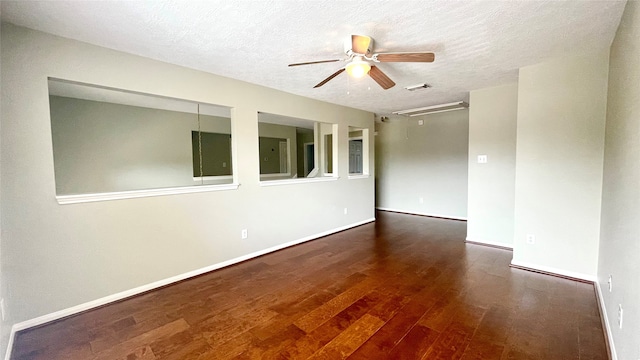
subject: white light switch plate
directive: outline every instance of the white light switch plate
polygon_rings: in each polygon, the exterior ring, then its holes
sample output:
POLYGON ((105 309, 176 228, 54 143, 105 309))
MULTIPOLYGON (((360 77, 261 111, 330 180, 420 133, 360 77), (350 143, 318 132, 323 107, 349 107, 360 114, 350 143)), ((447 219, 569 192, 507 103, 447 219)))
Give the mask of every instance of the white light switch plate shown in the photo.
POLYGON ((488 162, 488 158, 487 155, 478 155, 477 160, 477 162, 481 164, 486 163, 488 162))

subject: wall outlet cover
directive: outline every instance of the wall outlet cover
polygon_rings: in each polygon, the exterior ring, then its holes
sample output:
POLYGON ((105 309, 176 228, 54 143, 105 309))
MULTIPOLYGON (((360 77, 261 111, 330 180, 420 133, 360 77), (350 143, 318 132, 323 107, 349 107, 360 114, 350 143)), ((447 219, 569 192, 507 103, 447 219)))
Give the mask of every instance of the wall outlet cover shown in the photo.
POLYGON ((526 237, 526 243, 529 244, 535 244, 535 235, 531 234, 527 234, 526 237))
POLYGON ((247 239, 248 237, 248 231, 247 229, 243 229, 241 232, 241 238, 243 239, 247 239))

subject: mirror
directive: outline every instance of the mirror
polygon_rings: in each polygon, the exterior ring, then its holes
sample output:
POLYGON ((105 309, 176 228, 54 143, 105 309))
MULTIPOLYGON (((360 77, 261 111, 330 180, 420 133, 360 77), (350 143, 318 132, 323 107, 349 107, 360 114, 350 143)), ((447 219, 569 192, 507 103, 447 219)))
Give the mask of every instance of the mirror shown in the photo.
POLYGON ((204 104, 55 79, 48 79, 55 176, 57 195, 92 194, 201 185, 229 184, 233 182, 230 108, 216 105, 204 104))
POLYGON ((260 177, 261 181, 333 176, 334 150, 333 139, 337 131, 337 125, 259 112, 258 116, 259 126, 259 141, 260 177))
POLYGON ((368 148, 368 129, 364 129, 355 127, 349 127, 349 175, 369 175, 368 156, 369 151, 368 148))

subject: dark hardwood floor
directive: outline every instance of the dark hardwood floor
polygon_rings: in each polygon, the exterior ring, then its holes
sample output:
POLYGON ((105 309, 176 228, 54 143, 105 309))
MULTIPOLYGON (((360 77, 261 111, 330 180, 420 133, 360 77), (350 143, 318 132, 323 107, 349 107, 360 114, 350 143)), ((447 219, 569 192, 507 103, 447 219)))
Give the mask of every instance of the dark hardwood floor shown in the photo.
POLYGON ((510 268, 511 251, 463 243, 467 231, 465 222, 383 212, 379 212, 375 222, 267 255, 44 326, 17 333, 12 359, 345 359, 608 359, 593 285, 510 268))

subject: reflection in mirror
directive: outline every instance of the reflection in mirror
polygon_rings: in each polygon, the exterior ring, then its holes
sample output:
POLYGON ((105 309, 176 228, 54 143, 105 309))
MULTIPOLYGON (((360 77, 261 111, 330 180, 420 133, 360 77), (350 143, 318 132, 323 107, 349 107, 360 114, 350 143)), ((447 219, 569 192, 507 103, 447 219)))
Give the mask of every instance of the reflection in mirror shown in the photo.
POLYGON ((369 173, 368 168, 368 129, 365 129, 353 127, 349 127, 349 175, 366 175, 369 173))
MULTIPOLYGON (((192 147, 193 169, 193 179, 202 181, 213 180, 220 176, 217 180, 223 180, 222 177, 227 180, 231 179, 232 172, 231 167, 231 134, 223 133, 216 133, 200 131, 192 131, 192 147)), ((202 114, 201 116, 201 124, 202 122, 202 114)))
POLYGON ((325 174, 333 174, 333 138, 332 134, 325 134, 324 137, 324 148, 323 155, 324 153, 325 174))
POLYGON ((280 180, 298 178, 309 178, 333 175, 334 150, 333 143, 333 138, 337 129, 335 125, 265 113, 258 113, 259 132, 260 180, 280 180))
POLYGON ((57 195, 91 194, 204 185, 229 184, 233 182, 231 147, 231 129, 230 108, 138 93, 54 79, 49 79, 49 94, 56 189, 57 195))
POLYGON ((287 176, 291 176, 290 169, 289 138, 282 138, 260 137, 259 140, 259 145, 261 157, 260 166, 260 173, 264 175, 287 176))

